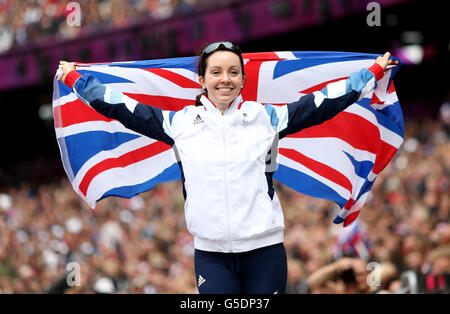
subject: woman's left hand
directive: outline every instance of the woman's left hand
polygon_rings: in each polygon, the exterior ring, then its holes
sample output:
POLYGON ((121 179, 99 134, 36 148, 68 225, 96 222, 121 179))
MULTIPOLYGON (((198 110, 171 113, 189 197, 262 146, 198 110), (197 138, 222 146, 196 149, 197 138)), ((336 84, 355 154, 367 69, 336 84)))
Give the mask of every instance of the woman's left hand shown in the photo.
POLYGON ((390 59, 391 55, 389 52, 386 52, 383 57, 377 57, 375 62, 378 64, 385 70, 387 69, 388 65, 398 65, 399 63, 398 61, 390 59))
POLYGON ((61 71, 62 69, 63 74, 61 78, 61 82, 64 83, 66 78, 67 74, 76 69, 73 63, 71 63, 64 61, 60 61, 59 63, 59 67, 61 71))

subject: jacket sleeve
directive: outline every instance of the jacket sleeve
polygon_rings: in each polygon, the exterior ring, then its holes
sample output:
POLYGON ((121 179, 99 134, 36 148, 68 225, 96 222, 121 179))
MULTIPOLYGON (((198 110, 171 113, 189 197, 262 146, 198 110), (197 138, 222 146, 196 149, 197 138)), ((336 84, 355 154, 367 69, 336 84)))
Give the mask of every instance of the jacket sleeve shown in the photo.
POLYGON ((143 104, 121 93, 103 85, 93 76, 89 74, 82 75, 78 72, 72 70, 66 77, 65 84, 72 88, 73 92, 77 95, 78 98, 101 114, 109 118, 118 120, 127 128, 154 139, 159 140, 169 145, 173 145, 174 141, 171 136, 171 128, 170 123, 175 112, 171 111, 164 111, 160 108, 155 107, 143 104))
POLYGON ((348 79, 331 83, 324 87, 321 91, 317 91, 307 95, 302 96, 298 101, 282 106, 276 106, 266 105, 266 109, 270 117, 273 126, 279 133, 279 138, 283 138, 287 135, 295 133, 301 130, 321 123, 332 118, 352 104, 363 98, 365 94, 376 88, 378 79, 379 81, 384 75, 384 69, 376 63, 367 69, 365 68, 358 72, 352 73, 348 79))

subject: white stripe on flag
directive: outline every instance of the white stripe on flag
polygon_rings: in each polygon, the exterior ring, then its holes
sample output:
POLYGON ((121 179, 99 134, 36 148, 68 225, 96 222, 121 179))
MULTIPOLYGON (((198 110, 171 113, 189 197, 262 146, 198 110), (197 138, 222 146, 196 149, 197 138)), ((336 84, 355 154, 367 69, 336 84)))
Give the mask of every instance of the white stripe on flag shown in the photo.
POLYGON ((76 95, 72 92, 70 94, 63 96, 57 99, 53 100, 53 108, 60 107, 58 106, 62 106, 65 104, 69 102, 72 102, 78 99, 76 95))
MULTIPOLYGON (((97 66, 88 69, 95 72, 106 72, 111 75, 128 78, 127 79, 133 82, 122 82, 103 84, 114 90, 128 93, 152 95, 171 97, 189 99, 194 99, 199 94, 200 88, 184 88, 174 83, 169 80, 149 71, 141 69, 134 69, 118 67, 113 67, 106 70, 102 66, 99 71, 97 66)), ((198 83, 198 78, 193 72, 183 69, 185 71, 174 71, 174 69, 164 69, 166 70, 181 75, 187 79, 192 80, 192 84, 198 83), (188 71, 191 75, 187 75, 188 71)))
POLYGON ((76 124, 72 125, 62 128, 55 128, 57 138, 65 137, 85 132, 98 131, 105 131, 111 133, 120 132, 138 135, 142 136, 142 135, 125 127, 125 126, 116 120, 108 121, 90 121, 76 124))

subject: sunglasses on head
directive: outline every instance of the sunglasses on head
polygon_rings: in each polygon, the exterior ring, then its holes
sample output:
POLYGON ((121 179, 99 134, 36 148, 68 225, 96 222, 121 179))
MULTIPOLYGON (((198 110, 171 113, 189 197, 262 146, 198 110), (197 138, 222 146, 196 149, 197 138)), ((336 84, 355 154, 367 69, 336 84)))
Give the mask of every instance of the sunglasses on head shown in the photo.
POLYGON ((223 41, 225 42, 216 42, 209 45, 203 50, 202 55, 207 54, 209 54, 217 50, 222 46, 225 48, 230 50, 239 54, 241 54, 240 48, 237 45, 227 41, 223 41))

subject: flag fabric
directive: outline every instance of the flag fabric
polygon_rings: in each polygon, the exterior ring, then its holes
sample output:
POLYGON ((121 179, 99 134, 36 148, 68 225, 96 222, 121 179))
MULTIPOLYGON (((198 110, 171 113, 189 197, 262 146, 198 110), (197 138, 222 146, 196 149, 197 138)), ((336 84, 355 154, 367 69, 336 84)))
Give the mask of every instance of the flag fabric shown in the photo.
POLYGON ((357 257, 362 259, 366 261, 369 261, 371 257, 371 244, 368 232, 365 226, 358 220, 356 220, 347 228, 343 228, 338 231, 338 233, 334 239, 332 247, 333 257, 336 260, 340 258, 345 256, 350 257, 357 257))
MULTIPOLYGON (((359 101, 328 121, 283 138, 278 142, 277 168, 273 178, 297 191, 308 195, 333 201, 341 208, 333 222, 348 225, 356 219, 368 196, 375 179, 391 160, 403 141, 404 128, 402 111, 395 90, 393 78, 399 66, 387 70, 374 91, 367 94, 359 101)), ((93 208, 99 200, 109 196, 130 197, 150 189, 158 183, 181 179, 181 173, 175 153, 169 145, 146 137, 128 129, 115 120, 104 117, 78 99, 71 89, 54 78, 53 111, 56 135, 64 168, 75 191, 93 208)), ((243 54, 247 81, 242 91, 243 99, 257 101, 263 104, 282 105, 295 101, 303 95, 324 89, 328 83, 344 80, 352 73, 371 66, 378 55, 372 54, 341 52, 307 52, 286 51, 243 54)), ((75 63, 78 72, 92 74, 104 85, 114 91, 118 91, 142 103, 167 110, 176 111, 195 103, 195 97, 202 92, 196 71, 198 57, 186 57, 143 61, 87 64, 75 63)))

